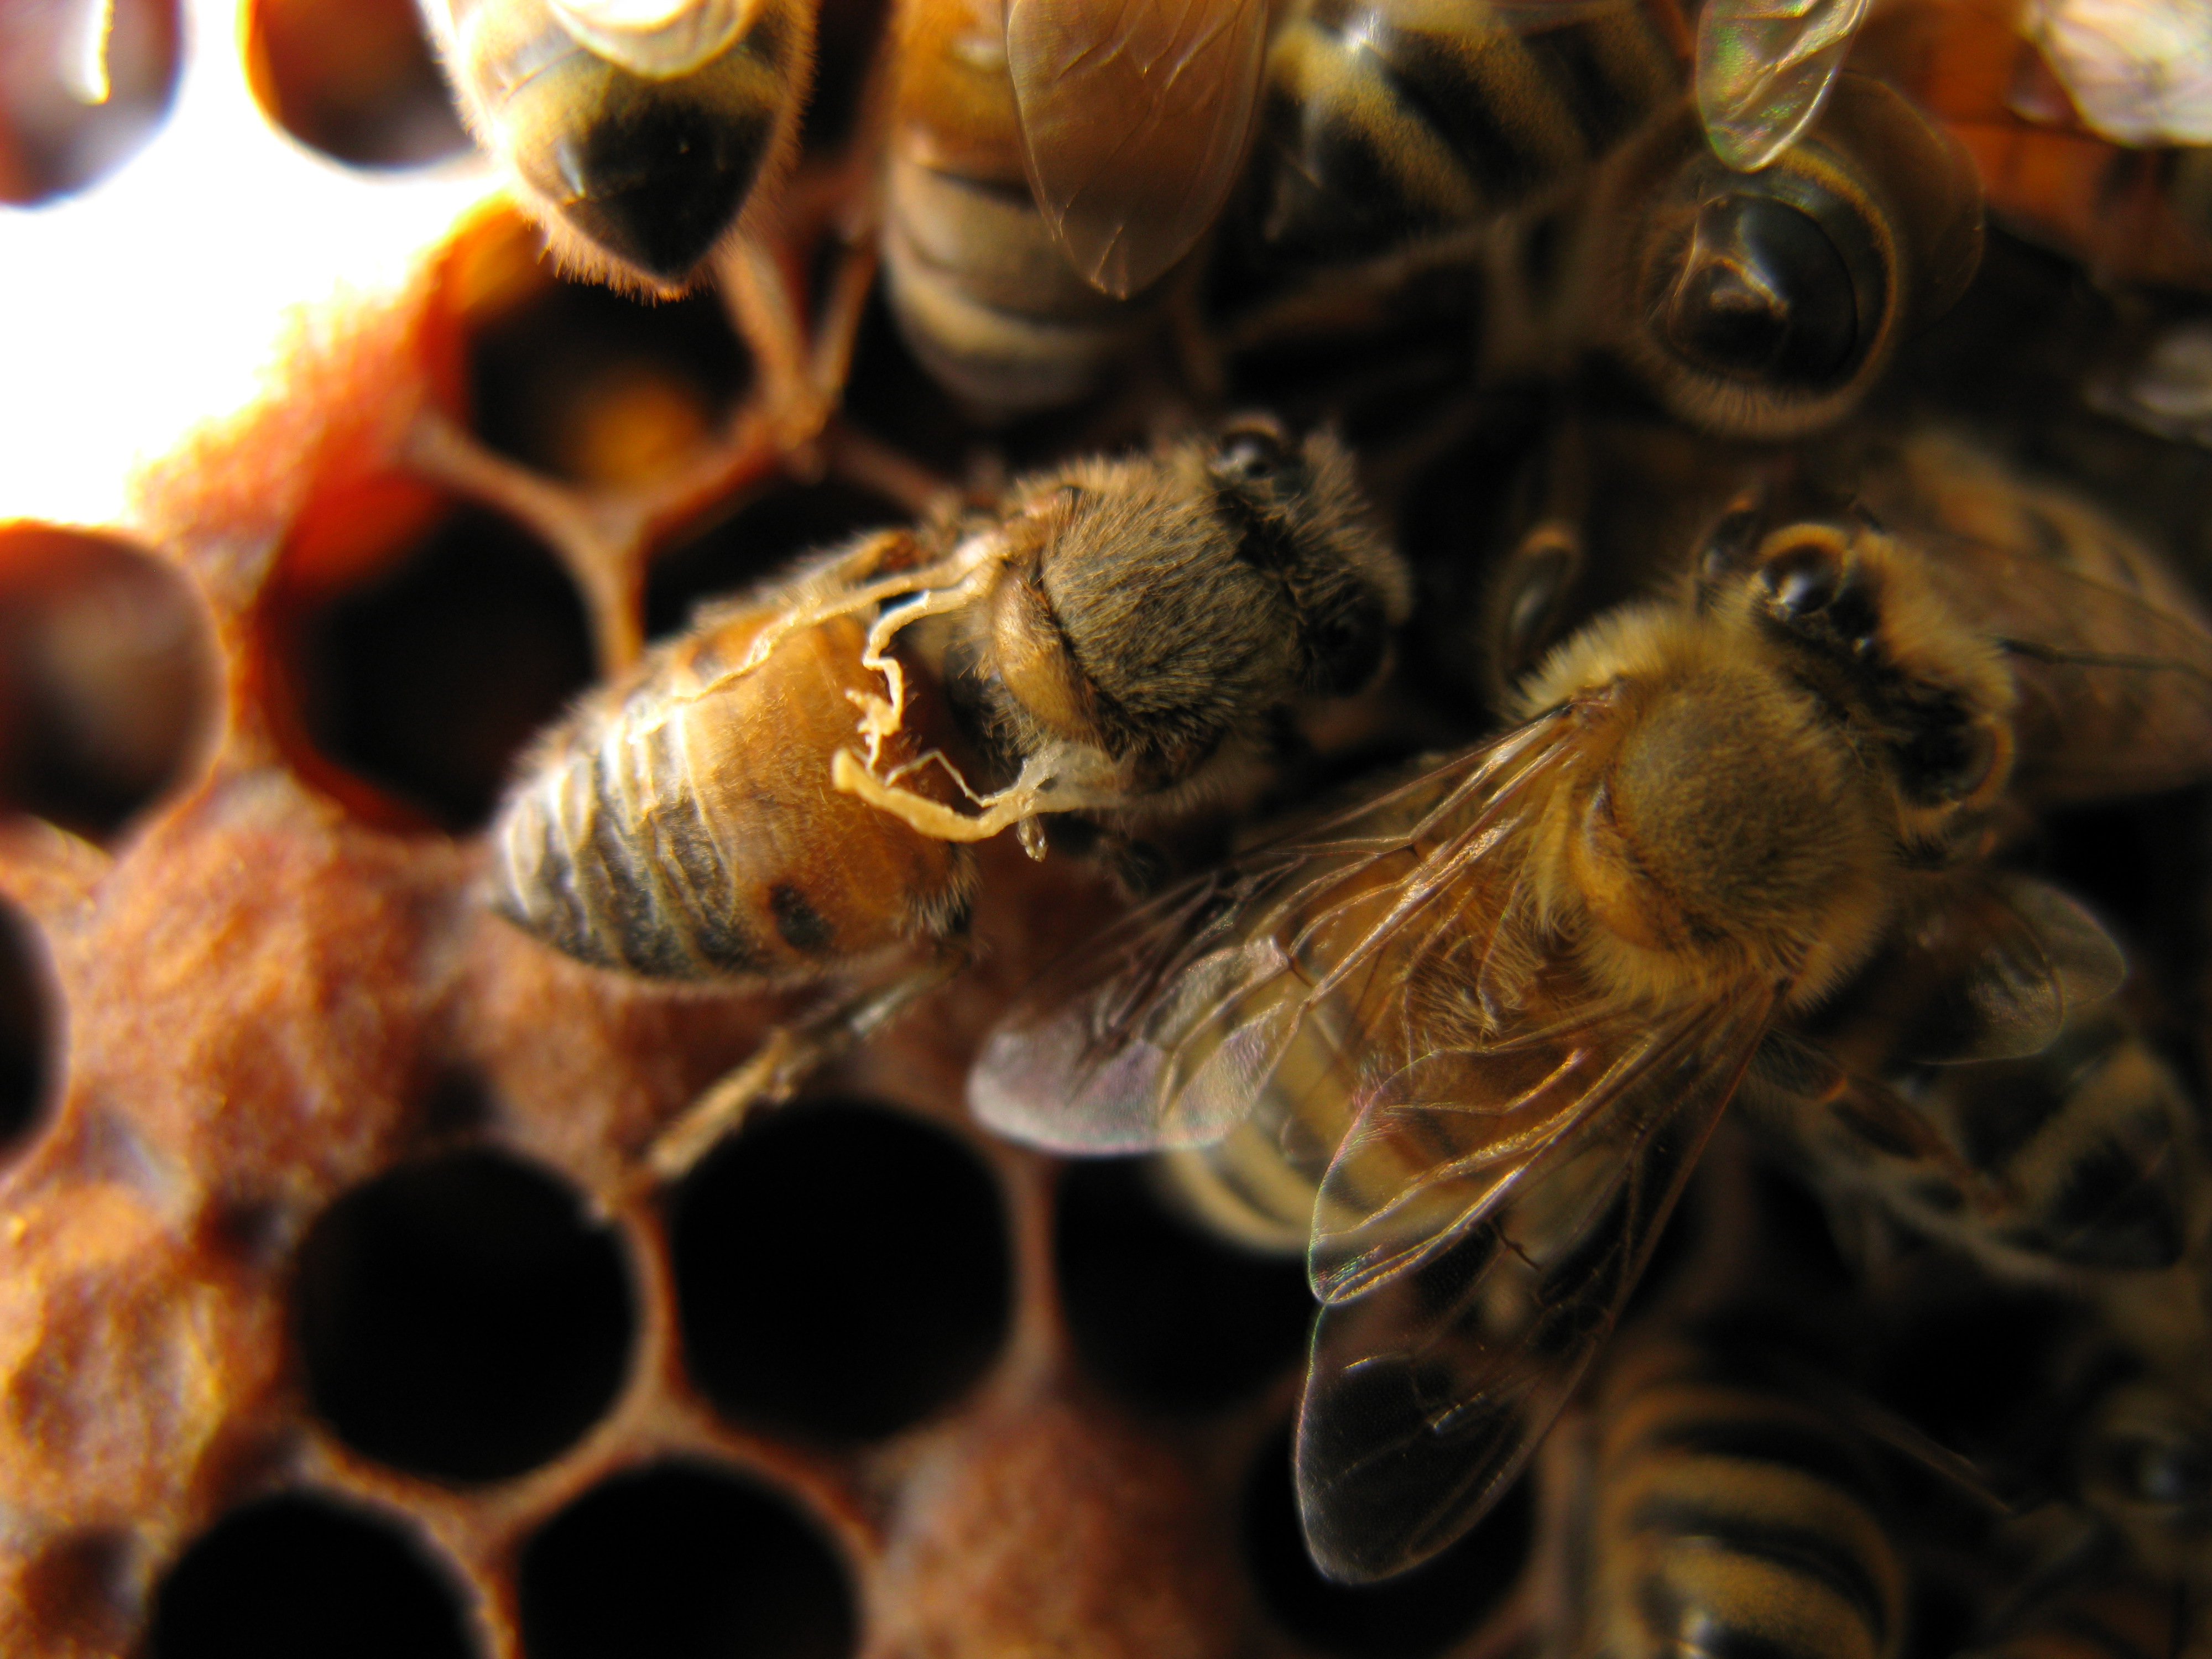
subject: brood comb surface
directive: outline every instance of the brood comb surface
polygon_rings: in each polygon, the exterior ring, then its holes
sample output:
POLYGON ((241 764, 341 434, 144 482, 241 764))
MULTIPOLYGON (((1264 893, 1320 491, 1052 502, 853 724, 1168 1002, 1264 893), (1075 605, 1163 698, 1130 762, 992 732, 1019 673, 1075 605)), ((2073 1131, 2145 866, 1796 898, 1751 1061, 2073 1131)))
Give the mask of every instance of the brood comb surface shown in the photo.
MULTIPOLYGON (((131 507, 0 532, 0 563, 38 592, 9 662, 57 665, 8 703, 10 805, 0 886, 13 906, 5 989, 13 1133, 0 1197, 0 1645, 13 1652, 873 1655, 1431 1653, 1474 1642, 1506 1577, 1494 1571, 1358 1595, 1322 1586, 1298 1550, 1279 1462, 1308 1303, 1296 1267, 1235 1256, 1163 1213, 1125 1170, 1061 1168, 976 1135, 958 1104, 968 1051, 1005 997, 1109 902, 1095 878, 989 848, 978 969, 784 1113, 663 1192, 636 1179, 641 1148, 792 1005, 771 997, 655 988, 569 963, 489 916, 477 896, 480 829, 514 750, 568 696, 713 592, 855 528, 910 516, 947 483, 864 414, 914 404, 898 374, 798 454, 785 454, 756 401, 749 361, 712 298, 653 310, 550 279, 519 223, 489 204, 447 216, 398 283, 319 305, 293 327, 270 386, 148 471, 131 507), (137 654, 88 648, 70 606, 131 623, 137 654), (28 752, 75 719, 100 740, 28 752)), ((245 18, 253 87, 301 138, 380 164, 436 153, 400 72, 385 127, 358 114, 374 88, 321 86, 346 53, 301 52, 347 9, 268 4, 245 18)), ((213 3, 188 16, 187 112, 248 82, 207 66, 241 36, 213 3)), ((835 149, 817 155, 809 179, 834 204, 835 149)), ((926 404, 910 422, 942 445, 948 426, 926 404)), ((97 188, 62 214, 112 211, 97 188)), ((271 167, 297 162, 264 127, 271 167)))

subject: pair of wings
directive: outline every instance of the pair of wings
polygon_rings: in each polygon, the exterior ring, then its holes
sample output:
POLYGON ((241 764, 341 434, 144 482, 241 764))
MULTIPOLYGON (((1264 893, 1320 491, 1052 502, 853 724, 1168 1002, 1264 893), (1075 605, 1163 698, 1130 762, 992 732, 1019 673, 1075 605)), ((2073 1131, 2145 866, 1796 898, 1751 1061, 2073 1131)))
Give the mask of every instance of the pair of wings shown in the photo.
POLYGON ((1310 1272, 1321 1302, 1296 1449, 1300 1501, 1310 1549, 1326 1573, 1348 1582, 1388 1577, 1438 1552, 1475 1522, 1534 1448, 1608 1331, 1769 1019, 1771 994, 1760 985, 1727 985, 1672 1007, 1613 1006, 1546 937, 1530 860, 1541 817, 1579 765, 1573 714, 1565 709, 1439 763, 1375 798, 1163 896, 1031 992, 990 1037, 970 1078, 970 1104, 1000 1133, 1067 1152, 1098 1152, 1203 1144, 1223 1137, 1262 1105, 1292 1131, 1349 1122, 1319 1187, 1310 1272), (1347 1066, 1308 1066, 1315 1044, 1358 1051, 1347 1066))
MULTIPOLYGON (((1565 708, 1469 750, 1163 896, 1041 981, 991 1035, 970 1077, 970 1103, 981 1121, 1006 1135, 1068 1153, 1125 1152, 1212 1143, 1254 1116, 1289 1142, 1322 1129, 1336 1148, 1318 1182, 1309 1270, 1320 1302, 1297 1442, 1297 1480, 1309 1546, 1325 1573, 1352 1583, 1390 1577, 1435 1554, 1475 1524, 1542 1437, 1625 1304, 1708 1136, 1770 1028, 1773 993, 1756 981, 1708 983, 1670 1005, 1623 1006, 1596 992, 1547 932, 1533 862, 1543 817, 1580 766, 1574 710, 1565 708)), ((2079 907, 2036 884, 1972 879, 1896 947, 1926 953, 1946 991, 1954 1057, 2035 1051, 2076 1005, 2117 983, 2118 953, 2079 907)))

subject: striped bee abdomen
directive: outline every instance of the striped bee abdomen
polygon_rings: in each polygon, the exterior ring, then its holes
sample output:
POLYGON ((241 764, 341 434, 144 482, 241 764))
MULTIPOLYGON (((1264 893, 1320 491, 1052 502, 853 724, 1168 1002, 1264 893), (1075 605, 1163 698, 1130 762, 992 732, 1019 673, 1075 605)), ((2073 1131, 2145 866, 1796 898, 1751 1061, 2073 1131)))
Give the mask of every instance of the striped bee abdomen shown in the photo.
POLYGON ((1676 88, 1680 74, 1672 49, 1637 0, 1623 0, 1561 25, 1522 33, 1481 0, 1441 6, 1431 0, 1310 0, 1296 7, 1270 46, 1264 132, 1259 150, 1259 239, 1275 257, 1340 261, 1384 252, 1401 239, 1465 225, 1504 210, 1571 176, 1626 134, 1676 88))
MULTIPOLYGON (((858 746, 857 710, 847 693, 881 693, 878 678, 860 665, 865 623, 847 616, 795 627, 759 664, 739 669, 778 607, 751 605, 716 612, 648 656, 630 678, 586 703, 541 745, 501 815, 492 874, 496 908, 537 937, 586 962, 659 977, 805 978, 867 952, 948 926, 961 908, 969 876, 967 854, 831 787, 829 758, 840 747, 858 746)), ((908 721, 928 728, 937 706, 921 675, 908 675, 908 721)), ((908 729, 886 744, 886 769, 928 749, 908 729)))
POLYGON ((1696 1654, 1718 1659, 1891 1659, 1901 1648, 1905 1573, 1884 1522, 1875 1474, 1850 1434, 1819 1409, 1769 1389, 1730 1382, 1689 1346, 1666 1345, 1638 1352, 1612 1378, 1605 1398, 1592 1553, 1597 1644, 1608 1659, 1651 1659, 1696 1654))

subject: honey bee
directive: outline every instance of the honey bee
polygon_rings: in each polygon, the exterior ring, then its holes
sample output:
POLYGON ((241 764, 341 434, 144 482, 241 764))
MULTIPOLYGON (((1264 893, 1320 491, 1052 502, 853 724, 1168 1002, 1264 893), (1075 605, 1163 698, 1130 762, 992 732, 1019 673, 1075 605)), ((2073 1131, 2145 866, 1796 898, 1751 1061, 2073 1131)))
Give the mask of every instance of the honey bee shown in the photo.
POLYGON ((1215 1146, 1227 1202, 1280 1225, 1305 1225, 1318 1314, 1297 1437, 1298 1477, 1308 1544, 1325 1573, 1366 1580, 1411 1566, 1466 1530, 1538 1440, 1616 1316, 1705 1139, 1772 1024, 1814 1006, 1880 948, 1940 910, 1973 927, 1960 1001, 1991 1041, 2021 1053, 2051 1037, 2069 952, 2035 906, 2010 902, 1984 863, 2019 801, 2212 772, 2212 655, 2207 639, 2063 546, 1900 539, 1858 516, 1783 523, 1752 500, 1723 515, 1682 593, 1603 616, 1559 648, 1521 692, 1522 723, 1171 890, 1040 983, 986 1042, 969 1082, 980 1120, 1015 1138, 1073 1152, 1215 1146))
POLYGON ((1066 0, 905 0, 894 30, 882 250, 890 305, 910 345, 933 376, 987 416, 1008 416, 1074 401, 1097 387, 1150 327, 1156 286, 1212 224, 1243 161, 1252 123, 1267 27, 1266 0, 1210 0, 1198 6, 1088 5, 1066 0))
POLYGON ((2066 1015, 2055 1039, 2033 1056, 1966 1065, 1943 1049, 1957 1022, 1949 986, 1907 973, 1905 989, 1881 963, 1848 997, 1862 1004, 1842 1031, 1830 1031, 1820 1059, 1791 1064, 1763 1049, 1759 1087, 1746 1092, 1763 1118, 1772 1110, 1771 1079, 1786 1069, 1801 1079, 1789 1101, 1788 1126, 1816 1181, 1859 1194, 1916 1231, 1971 1252, 2002 1275, 2098 1290, 2111 1273, 2152 1273, 2178 1266, 2203 1231, 2197 1213, 2205 1172, 2197 1113, 2179 1080, 2123 1008, 2097 997, 2117 984, 2124 967, 2116 957, 2100 963, 2100 935, 2069 927, 2054 909, 2064 902, 2048 890, 2031 899, 2053 918, 2045 936, 2072 934, 2078 955, 2065 975, 2069 1002, 2090 1005, 2066 1015), (1950 1063, 1900 1064, 1898 1048, 1950 1063))
POLYGON ((1481 222, 1578 176, 1676 93, 1681 21, 1672 4, 1633 0, 1473 0, 1461 6, 1420 0, 1296 0, 1267 49, 1265 111, 1249 184, 1255 260, 1263 269, 1316 262, 1340 263, 1383 252, 1404 241, 1481 222))
POLYGON ((499 162, 525 210, 542 226, 559 264, 577 275, 653 295, 673 295, 691 287, 788 165, 811 76, 816 12, 808 0, 419 0, 468 127, 499 162))
POLYGON ((1781 1659, 1894 1659, 1905 1640, 1908 1581, 1878 1467, 1856 1434, 1813 1402, 1733 1372, 1706 1345, 1676 1340, 1642 1342, 1610 1369, 1594 1408, 1599 1429, 1583 1547, 1590 1583, 1580 1600, 1586 1631, 1577 1651, 1593 1659, 1654 1659, 1686 1653, 1756 1652, 1781 1659))
MULTIPOLYGON (((526 762, 494 830, 494 906, 531 933, 585 962, 645 975, 798 983, 922 951, 957 954, 975 876, 966 844, 1018 825, 1034 855, 1042 852, 1036 815, 1085 811, 1119 823, 1177 811, 1258 770, 1294 704, 1355 692, 1376 673, 1408 600, 1401 567, 1369 526, 1344 449, 1324 434, 1294 441, 1269 422, 1247 421, 1132 459, 1080 460, 1018 482, 993 510, 877 535, 824 556, 763 592, 712 607, 547 735, 526 762)), ((823 1051, 820 1042, 768 1052, 740 1095, 775 1094, 823 1051)), ((817 1031, 885 1018, 887 1006, 866 998, 817 1031)), ((934 979, 896 981, 893 1004, 934 979)))
POLYGON ((1984 209, 1978 181, 1966 152, 1892 88, 1865 76, 1837 76, 1817 119, 1759 172, 1737 173, 1710 153, 1689 111, 1656 127, 1601 174, 1587 214, 1589 291, 1577 298, 1583 329, 1640 380, 1668 411, 1692 426, 1725 436, 1769 439, 1800 436, 1836 424, 1885 374, 1903 340, 1943 313, 1964 291, 1979 263, 1984 209))
POLYGON ((1965 289, 1980 260, 1983 204, 1969 155, 1895 90, 1861 75, 1838 76, 1816 123, 1759 173, 1736 173, 1713 156, 1690 100, 1678 98, 1612 150, 1574 192, 1541 211, 1507 216, 1474 237, 1447 240, 1316 288, 1266 299, 1224 324, 1231 354, 1256 354, 1413 310, 1441 274, 1462 268, 1477 301, 1475 377, 1493 382, 1562 376, 1591 355, 1617 361, 1676 419, 1712 435, 1761 440, 1797 437, 1836 424, 1881 380, 1906 337, 1943 313, 1965 289))

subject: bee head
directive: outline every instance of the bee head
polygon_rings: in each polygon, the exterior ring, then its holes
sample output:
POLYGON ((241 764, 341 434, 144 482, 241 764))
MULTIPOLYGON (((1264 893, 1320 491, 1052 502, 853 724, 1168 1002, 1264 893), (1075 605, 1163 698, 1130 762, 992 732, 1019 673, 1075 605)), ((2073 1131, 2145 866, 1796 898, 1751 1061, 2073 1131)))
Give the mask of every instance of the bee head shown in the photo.
POLYGON ((1934 588, 1918 556, 1891 536, 1864 509, 1766 527, 1765 505, 1747 497, 1730 506, 1705 546, 1698 575, 1700 602, 1708 609, 1735 604, 1753 626, 1783 649, 1792 671, 1849 729, 1855 746, 1886 774, 1895 787, 1908 840, 1941 841, 1940 827, 1960 809, 1986 805, 2004 785, 2013 759, 2012 683, 1996 646, 1959 619, 1934 588))
POLYGON ((1609 186, 1622 240, 1609 256, 1624 358, 1673 412, 1695 425, 1728 435, 1776 440, 1827 427, 1862 398, 1886 370, 1905 332, 1948 307, 1978 263, 1982 215, 1978 174, 1964 151, 1900 95, 1868 76, 1844 74, 1815 127, 1770 164, 1747 173, 1725 166, 1711 150, 1692 112, 1654 126, 1609 186))
POLYGON ((2111 1387, 2091 1410, 2076 1452, 2082 1499, 2109 1516, 2150 1562, 2198 1559, 2212 1534, 2212 1419, 2199 1403, 2145 1374, 2111 1387))
POLYGON ((1406 615, 1408 586, 1402 568, 1369 525, 1344 449, 1324 434, 1293 441, 1270 422, 1249 421, 1132 459, 1083 461, 1018 487, 1015 508, 1031 550, 1010 560, 988 603, 988 642, 981 651, 1003 690, 1000 720, 1010 746, 1024 753, 1055 737, 1104 751, 1133 793, 1168 789, 1186 781, 1224 747, 1267 742, 1279 711, 1304 696, 1346 695, 1371 681, 1385 657, 1389 629, 1406 615))

